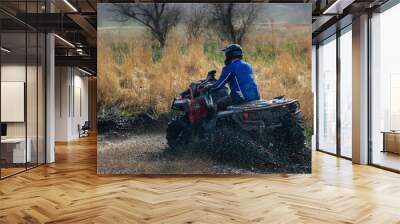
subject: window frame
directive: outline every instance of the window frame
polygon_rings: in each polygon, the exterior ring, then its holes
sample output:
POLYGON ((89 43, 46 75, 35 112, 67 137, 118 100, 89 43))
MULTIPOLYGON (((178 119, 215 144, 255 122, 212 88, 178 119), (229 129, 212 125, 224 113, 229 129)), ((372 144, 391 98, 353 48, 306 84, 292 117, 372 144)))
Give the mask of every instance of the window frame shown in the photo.
MULTIPOLYGON (((341 102, 340 91, 341 71, 340 62, 341 58, 340 51, 340 37, 348 32, 352 32, 352 22, 349 23, 340 28, 340 30, 338 26, 336 31, 330 35, 318 41, 316 45, 315 56, 316 68, 315 72, 316 76, 316 101, 315 99, 316 107, 316 113, 315 117, 316 121, 316 139, 315 137, 316 145, 316 151, 322 152, 328 154, 349 160, 352 160, 352 158, 342 155, 341 148, 341 125, 340 112, 341 112, 340 108, 341 102), (336 152, 334 153, 328 151, 320 148, 319 139, 320 128, 319 125, 319 101, 320 95, 319 91, 320 77, 319 71, 320 63, 320 58, 318 50, 322 42, 336 41, 336 62, 335 60, 336 66, 336 152), (328 40, 331 38, 333 40, 328 40), (335 36, 335 38, 331 37, 335 36)), ((345 17, 344 20, 348 20, 349 17, 345 17)))

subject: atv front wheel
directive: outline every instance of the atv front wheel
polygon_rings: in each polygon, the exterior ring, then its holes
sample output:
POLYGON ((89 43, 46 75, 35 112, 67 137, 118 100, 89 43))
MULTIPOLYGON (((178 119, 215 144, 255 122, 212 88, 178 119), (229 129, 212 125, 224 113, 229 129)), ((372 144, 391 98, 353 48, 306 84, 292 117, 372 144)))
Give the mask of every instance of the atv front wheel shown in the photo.
POLYGON ((166 132, 166 137, 168 145, 171 148, 175 148, 181 145, 183 145, 184 141, 185 125, 184 121, 182 121, 182 118, 178 117, 176 117, 168 123, 168 126, 166 132))

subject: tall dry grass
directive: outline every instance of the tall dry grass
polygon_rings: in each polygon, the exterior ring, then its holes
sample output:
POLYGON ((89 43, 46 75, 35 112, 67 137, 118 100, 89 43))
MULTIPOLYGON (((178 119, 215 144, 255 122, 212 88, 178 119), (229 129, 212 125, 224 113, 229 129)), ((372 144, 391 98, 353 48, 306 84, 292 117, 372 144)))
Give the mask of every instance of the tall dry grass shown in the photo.
MULTIPOLYGON (((162 51, 154 46, 154 42, 144 30, 138 29, 129 29, 123 30, 117 29, 99 30, 98 53, 98 103, 100 116, 112 113, 122 116, 142 112, 157 114, 170 111, 171 100, 188 86, 190 82, 204 78, 208 71, 215 68, 220 72, 223 65, 223 54, 216 50, 226 44, 220 42, 211 34, 205 34, 201 37, 189 42, 186 34, 176 29, 169 35, 166 48, 162 51)), ((253 66, 254 72, 262 97, 266 99, 281 95, 299 99, 304 113, 307 125, 311 127, 313 114, 313 101, 311 89, 311 31, 308 25, 283 25, 276 27, 259 27, 251 33, 243 44, 245 51, 245 60, 253 66)))

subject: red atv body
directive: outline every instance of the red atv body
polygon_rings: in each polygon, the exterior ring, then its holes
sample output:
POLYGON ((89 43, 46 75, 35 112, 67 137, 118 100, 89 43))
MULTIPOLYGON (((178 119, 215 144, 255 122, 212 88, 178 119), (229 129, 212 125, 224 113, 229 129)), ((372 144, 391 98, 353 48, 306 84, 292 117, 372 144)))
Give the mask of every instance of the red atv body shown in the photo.
POLYGON ((269 100, 257 100, 229 106, 226 110, 215 112, 216 108, 215 101, 222 97, 229 95, 229 89, 225 87, 214 92, 208 91, 208 87, 216 81, 213 75, 212 75, 203 80, 191 83, 188 89, 175 98, 172 103, 172 109, 182 113, 175 117, 169 122, 167 130, 167 139, 170 147, 175 147, 181 144, 186 144, 189 142, 215 139, 213 135, 227 129, 235 130, 237 132, 245 132, 245 134, 253 136, 268 136, 269 140, 272 136, 276 136, 277 132, 281 134, 280 141, 284 136, 284 141, 290 144, 304 146, 305 138, 303 124, 303 118, 298 100, 289 99, 282 96, 269 100), (215 125, 210 125, 210 119, 215 119, 215 125))

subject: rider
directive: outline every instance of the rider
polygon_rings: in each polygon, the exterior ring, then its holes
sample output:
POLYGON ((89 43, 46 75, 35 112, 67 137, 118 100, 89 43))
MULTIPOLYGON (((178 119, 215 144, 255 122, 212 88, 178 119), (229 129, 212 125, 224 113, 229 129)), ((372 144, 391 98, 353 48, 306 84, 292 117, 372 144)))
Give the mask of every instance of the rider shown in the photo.
POLYGON ((222 70, 221 74, 219 78, 211 87, 211 91, 217 90, 223 87, 228 82, 230 89, 230 95, 221 99, 216 102, 218 110, 222 110, 229 106, 229 105, 242 103, 243 102, 251 101, 260 99, 260 95, 255 80, 254 80, 252 68, 250 64, 248 64, 242 60, 243 52, 241 46, 237 44, 229 44, 222 50, 225 54, 225 65, 222 70))

